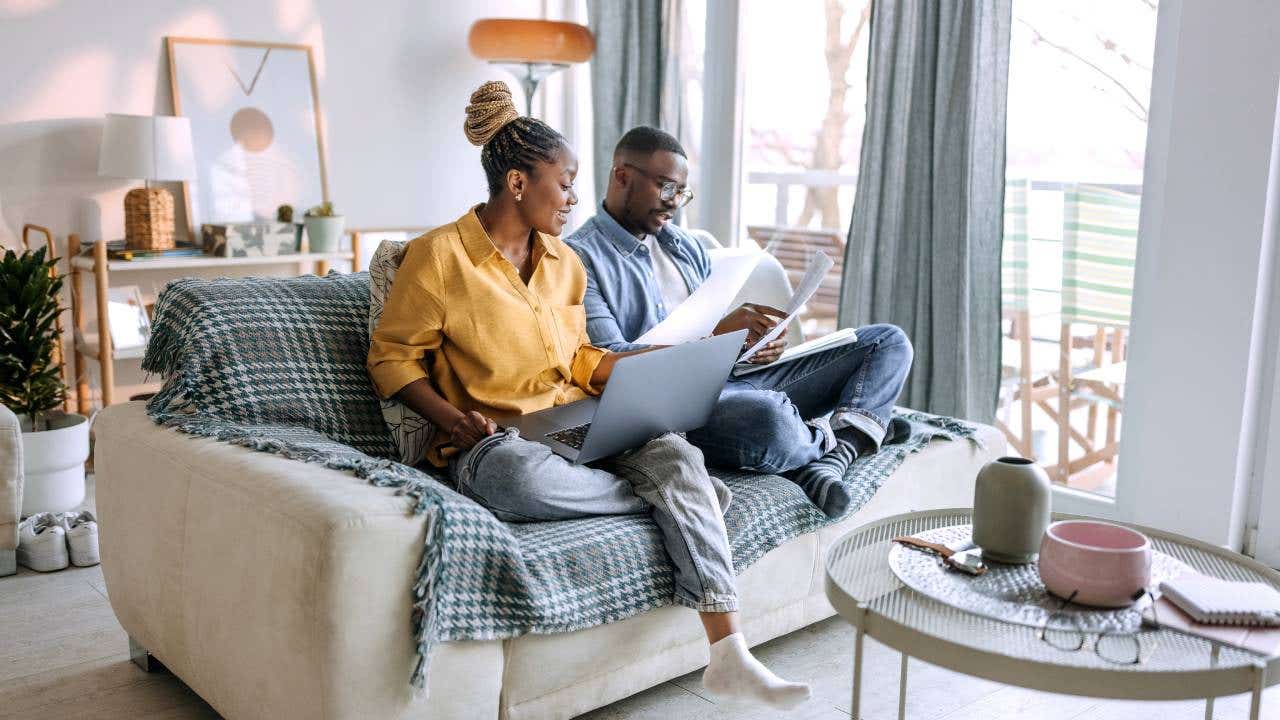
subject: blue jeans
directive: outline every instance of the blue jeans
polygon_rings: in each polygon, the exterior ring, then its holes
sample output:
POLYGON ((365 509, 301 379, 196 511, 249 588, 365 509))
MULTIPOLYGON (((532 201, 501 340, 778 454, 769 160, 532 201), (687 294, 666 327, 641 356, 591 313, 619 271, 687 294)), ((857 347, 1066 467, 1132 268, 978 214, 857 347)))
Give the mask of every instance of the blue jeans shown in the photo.
POLYGON ((551 521, 602 515, 651 514, 675 569, 676 601, 701 612, 732 612, 738 610, 735 575, 723 515, 731 500, 730 490, 718 479, 707 473, 702 453, 677 434, 669 433, 602 463, 602 468, 574 464, 553 453, 547 446, 521 438, 515 429, 507 429, 486 438, 450 464, 450 473, 462 493, 487 508, 504 522, 551 521))
POLYGON ((820 429, 804 421, 831 413, 831 429, 855 428, 876 448, 883 440, 896 402, 912 365, 913 349, 904 331, 891 324, 877 324, 856 329, 858 341, 728 381, 706 426, 686 434, 690 442, 702 450, 709 465, 775 474, 798 468, 822 456, 832 445, 832 440, 820 429))

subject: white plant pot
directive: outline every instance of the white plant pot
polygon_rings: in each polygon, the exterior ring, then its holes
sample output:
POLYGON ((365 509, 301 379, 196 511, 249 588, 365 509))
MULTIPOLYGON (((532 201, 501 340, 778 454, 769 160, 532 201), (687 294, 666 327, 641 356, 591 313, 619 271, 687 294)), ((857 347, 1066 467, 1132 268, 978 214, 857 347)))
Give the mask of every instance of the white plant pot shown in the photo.
MULTIPOLYGON (((61 512, 71 510, 83 503, 85 495, 85 479, 84 464, 89 454, 89 424, 86 417, 76 414, 64 414, 50 417, 48 430, 37 432, 23 432, 23 467, 25 477, 21 515, 25 517, 41 512, 61 512)), ((30 427, 30 420, 22 416, 21 423, 24 430, 30 427)))
POLYGON ((304 220, 309 246, 309 253, 331 253, 338 252, 345 225, 345 216, 338 216, 326 217, 320 216, 306 216, 304 220))

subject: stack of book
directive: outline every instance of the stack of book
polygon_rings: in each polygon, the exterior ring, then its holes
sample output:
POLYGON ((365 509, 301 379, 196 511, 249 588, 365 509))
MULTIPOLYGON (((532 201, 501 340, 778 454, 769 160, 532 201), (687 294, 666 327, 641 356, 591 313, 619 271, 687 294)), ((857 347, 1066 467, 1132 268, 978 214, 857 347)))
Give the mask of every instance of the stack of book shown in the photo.
MULTIPOLYGON (((173 249, 161 250, 153 250, 131 249, 126 246, 124 240, 107 241, 107 255, 110 260, 123 260, 127 261, 158 258, 201 256, 205 254, 200 246, 180 244, 173 249)), ((81 256, 92 256, 94 249, 93 245, 87 245, 81 251, 81 256)))
POLYGON ((1270 657, 1280 653, 1280 592, 1267 584, 1259 582, 1234 582, 1190 572, 1160 583, 1161 597, 1156 601, 1154 617, 1146 616, 1160 626, 1203 637, 1209 640, 1237 647, 1270 657))

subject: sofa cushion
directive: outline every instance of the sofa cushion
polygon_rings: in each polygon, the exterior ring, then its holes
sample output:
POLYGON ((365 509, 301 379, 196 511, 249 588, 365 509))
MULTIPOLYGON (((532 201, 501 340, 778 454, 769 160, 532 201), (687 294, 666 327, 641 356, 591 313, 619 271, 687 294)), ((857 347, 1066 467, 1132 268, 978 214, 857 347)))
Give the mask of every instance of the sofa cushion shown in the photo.
POLYGON ((190 413, 230 423, 306 427, 372 456, 388 458, 395 452, 367 371, 369 290, 367 273, 331 274, 327 277, 180 279, 168 283, 159 298, 143 369, 161 375, 165 385, 147 407, 158 414, 190 413))
MULTIPOLYGON (((423 461, 430 446, 430 442, 434 429, 430 422, 397 400, 393 399, 380 400, 382 415, 390 433, 400 462, 414 466, 423 461)), ((397 270, 403 257, 407 241, 384 240, 378 247, 369 265, 370 289, 369 316, 369 333, 373 333, 379 322, 397 270)))

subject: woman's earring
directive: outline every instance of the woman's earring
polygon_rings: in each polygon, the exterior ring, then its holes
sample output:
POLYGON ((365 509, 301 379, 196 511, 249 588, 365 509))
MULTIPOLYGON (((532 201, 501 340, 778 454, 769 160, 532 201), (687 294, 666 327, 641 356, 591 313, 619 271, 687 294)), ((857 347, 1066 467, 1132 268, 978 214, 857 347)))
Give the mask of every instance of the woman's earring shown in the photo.
POLYGON ((522 199, 522 193, 517 193, 515 197, 515 201, 520 202, 522 199))

